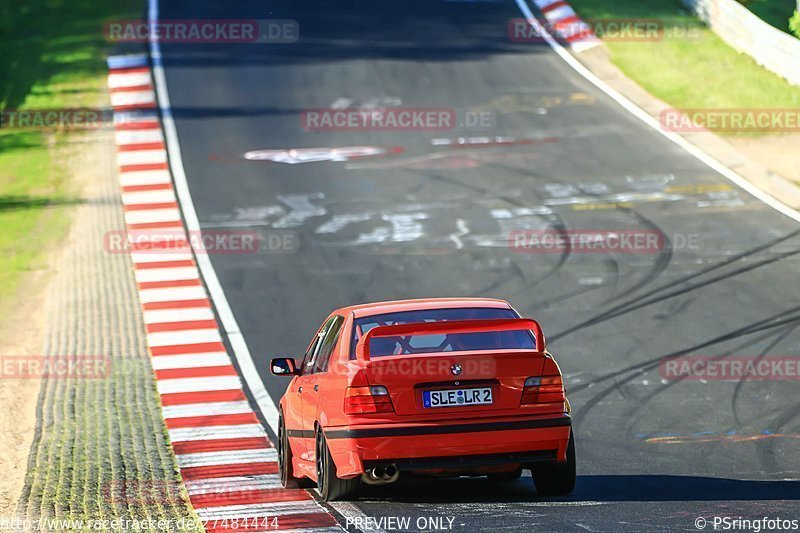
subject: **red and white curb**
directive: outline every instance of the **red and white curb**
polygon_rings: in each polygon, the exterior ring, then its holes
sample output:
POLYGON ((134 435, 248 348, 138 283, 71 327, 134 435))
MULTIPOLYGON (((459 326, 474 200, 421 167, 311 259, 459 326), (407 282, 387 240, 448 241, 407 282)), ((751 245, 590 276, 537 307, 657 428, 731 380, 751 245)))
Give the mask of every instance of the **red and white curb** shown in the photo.
POLYGON ((574 50, 579 52, 595 47, 601 43, 588 24, 579 17, 568 3, 562 0, 533 0, 533 2, 545 18, 550 28, 574 50))
POLYGON ((276 451, 246 398, 241 380, 222 341, 220 330, 189 243, 173 185, 147 57, 143 55, 110 56, 108 83, 111 93, 123 207, 128 239, 157 387, 169 436, 191 503, 208 531, 244 528, 248 531, 283 530, 320 531, 342 531, 335 520, 306 490, 281 488, 276 451), (148 249, 137 249, 136 236, 149 232, 148 249), (163 252, 152 247, 160 231, 166 237, 163 252), (176 250, 176 239, 182 246, 176 250))

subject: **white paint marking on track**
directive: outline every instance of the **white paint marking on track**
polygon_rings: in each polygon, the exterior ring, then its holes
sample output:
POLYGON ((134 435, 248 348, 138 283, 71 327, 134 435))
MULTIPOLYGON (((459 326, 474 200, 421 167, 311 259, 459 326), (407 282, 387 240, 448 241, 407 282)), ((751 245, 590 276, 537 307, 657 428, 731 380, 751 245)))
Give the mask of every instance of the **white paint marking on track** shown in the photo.
POLYGON ((151 104, 155 103, 155 93, 151 90, 143 90, 141 91, 129 91, 113 93, 110 96, 111 103, 112 107, 143 105, 151 104))
MULTIPOLYGON (((210 259, 207 254, 198 254, 196 260, 231 347, 237 360, 240 371, 262 415, 269 425, 274 434, 278 434, 278 410, 275 402, 268 393, 250 353, 248 346, 234 315, 210 259)), ((182 159, 182 155, 176 126, 173 118, 161 51, 157 32, 151 32, 148 38, 150 57, 152 62, 153 80, 158 97, 157 104, 160 109, 169 162, 187 231, 199 233, 201 228, 192 199, 182 159)), ((148 0, 148 25, 158 25, 159 17, 159 0, 148 0)), ((366 521, 367 516, 356 508, 350 514, 366 521)), ((312 500, 312 507, 315 511, 326 512, 319 504, 312 500)), ((342 526, 331 530, 345 530, 342 526)), ((278 514, 274 509, 267 514, 278 514)), ((382 529, 374 533, 382 533, 382 529)))
POLYGON ((571 43, 571 48, 577 52, 581 52, 592 48, 598 45, 599 41, 590 39, 583 41, 575 42, 571 43))
MULTIPOLYGON (((357 523, 361 520, 360 523, 364 523, 363 521, 367 515, 352 502, 336 502, 331 504, 336 510, 340 514, 344 517, 346 522, 357 523)), ((386 533, 384 529, 370 529, 370 533, 375 532, 386 533)))
POLYGON ((215 377, 191 378, 161 379, 156 383, 159 394, 165 394, 191 392, 203 392, 241 389, 241 382, 238 376, 213 376, 215 377))
MULTIPOLYGON (((579 20, 570 24, 565 28, 562 23, 569 18, 577 16, 572 7, 567 5, 556 8, 543 14, 548 23, 555 28, 556 33, 563 39, 568 40, 570 48, 580 51, 588 49, 599 45, 602 42, 592 33, 577 39, 577 32, 581 32, 592 29, 583 20, 579 20)), ((545 9, 559 0, 534 0, 534 4, 541 10, 545 9)))
POLYGON ((171 183, 171 177, 168 171, 164 170, 150 170, 148 171, 130 171, 121 173, 120 178, 121 186, 125 187, 130 186, 136 186, 162 184, 171 183))
MULTIPOLYGON (((182 227, 162 227, 160 228, 129 229, 127 232, 128 242, 132 243, 141 242, 145 243, 168 242, 174 245, 188 246, 188 237, 185 231, 182 227)), ((170 250, 174 249, 171 245, 170 250)))
POLYGON ((188 454, 176 454, 178 465, 182 468, 187 467, 210 466, 214 466, 230 464, 239 464, 269 462, 277 462, 277 451, 273 448, 263 448, 265 449, 228 451, 214 452, 203 452, 188 454))
POLYGON ((132 245, 141 244, 142 247, 131 253, 143 254, 158 257, 157 261, 162 261, 165 255, 177 253, 191 253, 191 246, 186 236, 181 233, 183 229, 170 227, 159 230, 143 230, 146 232, 151 232, 147 235, 137 237, 133 232, 138 230, 133 230, 128 235, 127 242, 132 245), (174 236, 168 238, 163 234, 154 237, 154 231, 174 232, 174 236), (157 246, 159 243, 163 244, 162 249, 157 246))
POLYGON ((110 89, 116 89, 130 87, 143 87, 151 84, 150 72, 134 72, 132 73, 112 73, 108 75, 108 85, 110 89))
MULTIPOLYGON (((191 308, 170 310, 148 310, 144 311, 143 316, 145 324, 169 323, 174 322, 206 320, 214 319, 214 314, 210 307, 191 308)), ((146 269, 137 271, 137 275, 140 272, 145 272, 151 269, 146 269)))
MULTIPOLYGON (((283 516, 295 514, 316 513, 324 512, 314 499, 291 502, 277 502, 243 505, 238 505, 211 507, 201 508, 197 509, 197 514, 201 520, 223 520, 226 518, 252 518, 264 516, 283 516)), ((332 529, 335 531, 342 531, 339 529, 332 529)))
POLYGON ((150 359, 154 370, 182 369, 187 368, 199 368, 230 365, 232 361, 226 352, 221 352, 206 353, 181 355, 155 356, 150 359))
POLYGON ((118 152, 117 157, 119 166, 150 164, 159 164, 167 162, 167 155, 165 150, 161 149, 157 149, 155 150, 137 150, 125 152, 118 152))
POLYGON ((282 487, 279 474, 264 474, 262 475, 240 476, 185 481, 185 485, 189 495, 210 494, 222 494, 230 492, 235 492, 259 490, 282 489, 282 487))
POLYGON ((159 118, 157 112, 151 109, 141 109, 137 110, 115 110, 113 114, 115 127, 125 124, 147 123, 159 122, 159 118))
POLYGON ((149 263, 170 261, 187 260, 193 260, 193 255, 189 252, 175 252, 173 251, 164 253, 148 251, 149 252, 130 253, 133 264, 145 264, 149 263))
POLYGON ((133 225, 131 224, 151 223, 180 221, 180 211, 176 208, 166 208, 162 209, 156 209, 137 211, 128 211, 124 214, 126 224, 133 225))
POLYGON ((247 401, 234 401, 232 402, 213 402, 167 406, 162 408, 164 418, 177 418, 201 416, 212 416, 228 414, 238 414, 251 413, 252 409, 247 401))
POLYGON ((115 136, 116 144, 121 146, 137 144, 163 142, 163 136, 160 127, 152 129, 132 130, 121 130, 115 132, 115 136))
POLYGON ((620 105, 624 109, 699 160, 718 173, 725 177, 756 198, 777 211, 800 223, 800 212, 783 203, 760 189, 743 177, 694 145, 677 133, 665 131, 661 127, 660 122, 595 75, 555 40, 537 20, 525 0, 514 0, 529 23, 543 38, 548 45, 571 67, 579 74, 620 105))
POLYGON ((546 13, 545 16, 548 20, 557 21, 571 17, 576 16, 575 12, 569 5, 565 5, 557 8, 546 13))
POLYGON ((124 205, 140 205, 176 202, 176 199, 174 193, 171 189, 166 189, 162 190, 122 193, 122 201, 124 205))
MULTIPOLYGON (((137 282, 148 282, 171 281, 199 279, 199 271, 194 267, 180 267, 178 268, 158 268, 139 270, 135 272, 135 277, 137 282)), ((174 321, 181 321, 196 320, 196 319, 181 317, 174 321)), ((210 320, 213 316, 208 318, 210 320)))
POLYGON ((190 286, 188 287, 162 288, 154 289, 145 289, 139 291, 140 300, 142 303, 163 302, 186 300, 203 299, 207 298, 207 294, 202 286, 190 286))
POLYGON ((223 342, 218 328, 213 329, 205 329, 185 330, 158 332, 148 333, 147 338, 148 346, 153 347, 172 346, 190 344, 197 344, 215 342, 223 342))
MULTIPOLYGON (((246 342, 208 255, 198 253, 196 260, 232 349, 248 387, 260 410, 273 432, 277 435, 278 419, 278 412, 276 404, 267 391, 261 379, 246 342)), ((184 221, 188 231, 200 233, 201 228, 191 195, 183 163, 178 135, 172 112, 158 36, 151 33, 149 37, 150 55, 153 65, 153 78, 160 108, 167 150, 170 155, 169 162, 175 184, 175 189, 182 209, 184 221)), ((158 0, 149 0, 148 13, 148 23, 156 24, 158 20, 158 0)))
MULTIPOLYGON (((181 428, 169 429, 168 432, 171 442, 179 442, 209 440, 237 438, 266 437, 267 436, 261 424, 257 423, 250 424, 242 424, 223 426, 207 426, 188 428, 181 428)), ((246 450, 235 452, 244 455, 251 454, 254 456, 259 452, 267 450, 246 450)), ((231 452, 202 452, 205 453, 233 453, 231 452)), ((271 452, 274 456, 274 449, 270 448, 271 452)), ((188 455, 200 455, 198 454, 187 454, 182 457, 188 455)))

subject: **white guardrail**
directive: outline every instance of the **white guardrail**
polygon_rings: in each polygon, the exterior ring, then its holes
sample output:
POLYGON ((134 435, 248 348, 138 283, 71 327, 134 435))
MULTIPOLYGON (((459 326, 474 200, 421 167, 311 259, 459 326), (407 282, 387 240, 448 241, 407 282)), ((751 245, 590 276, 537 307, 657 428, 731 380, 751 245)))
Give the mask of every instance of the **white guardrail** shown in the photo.
POLYGON ((763 21, 735 0, 681 0, 685 5, 693 11, 717 33, 723 40, 736 49, 753 57, 756 62, 786 79, 794 85, 800 85, 800 40, 775 28, 763 21))

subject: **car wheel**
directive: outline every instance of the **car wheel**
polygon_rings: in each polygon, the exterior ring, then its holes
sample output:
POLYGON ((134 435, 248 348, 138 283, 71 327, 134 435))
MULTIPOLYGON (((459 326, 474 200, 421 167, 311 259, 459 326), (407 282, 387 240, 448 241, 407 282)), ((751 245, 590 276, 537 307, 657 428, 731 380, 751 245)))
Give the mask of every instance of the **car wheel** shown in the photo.
POLYGON ((542 496, 564 496, 570 494, 574 489, 576 477, 576 459, 575 452, 574 435, 571 434, 567 450, 567 461, 563 463, 558 462, 538 464, 533 465, 532 471, 534 483, 538 493, 542 496))
POLYGON ((336 476, 336 467, 329 450, 323 433, 320 429, 317 434, 316 443, 316 466, 318 479, 317 484, 317 490, 321 498, 325 501, 334 501, 350 499, 356 492, 360 485, 360 478, 358 477, 351 479, 341 479, 336 476))
POLYGON ((508 472, 490 474, 487 476, 489 480, 496 482, 509 482, 514 481, 520 478, 522 474, 522 467, 518 468, 518 469, 508 472))
POLYGON ((277 451, 280 475, 281 483, 284 488, 309 488, 312 484, 311 480, 307 478, 297 478, 293 476, 291 472, 292 458, 291 448, 289 444, 288 437, 282 416, 279 416, 279 423, 277 441, 277 451))

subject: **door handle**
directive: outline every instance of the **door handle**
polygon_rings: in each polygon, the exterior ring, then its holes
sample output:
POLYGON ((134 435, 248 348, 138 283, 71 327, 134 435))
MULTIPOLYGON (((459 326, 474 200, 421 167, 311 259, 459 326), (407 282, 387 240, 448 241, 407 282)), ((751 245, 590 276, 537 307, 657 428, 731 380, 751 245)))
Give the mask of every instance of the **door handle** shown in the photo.
POLYGON ((319 385, 315 385, 314 387, 314 391, 317 392, 319 389, 319 385))

